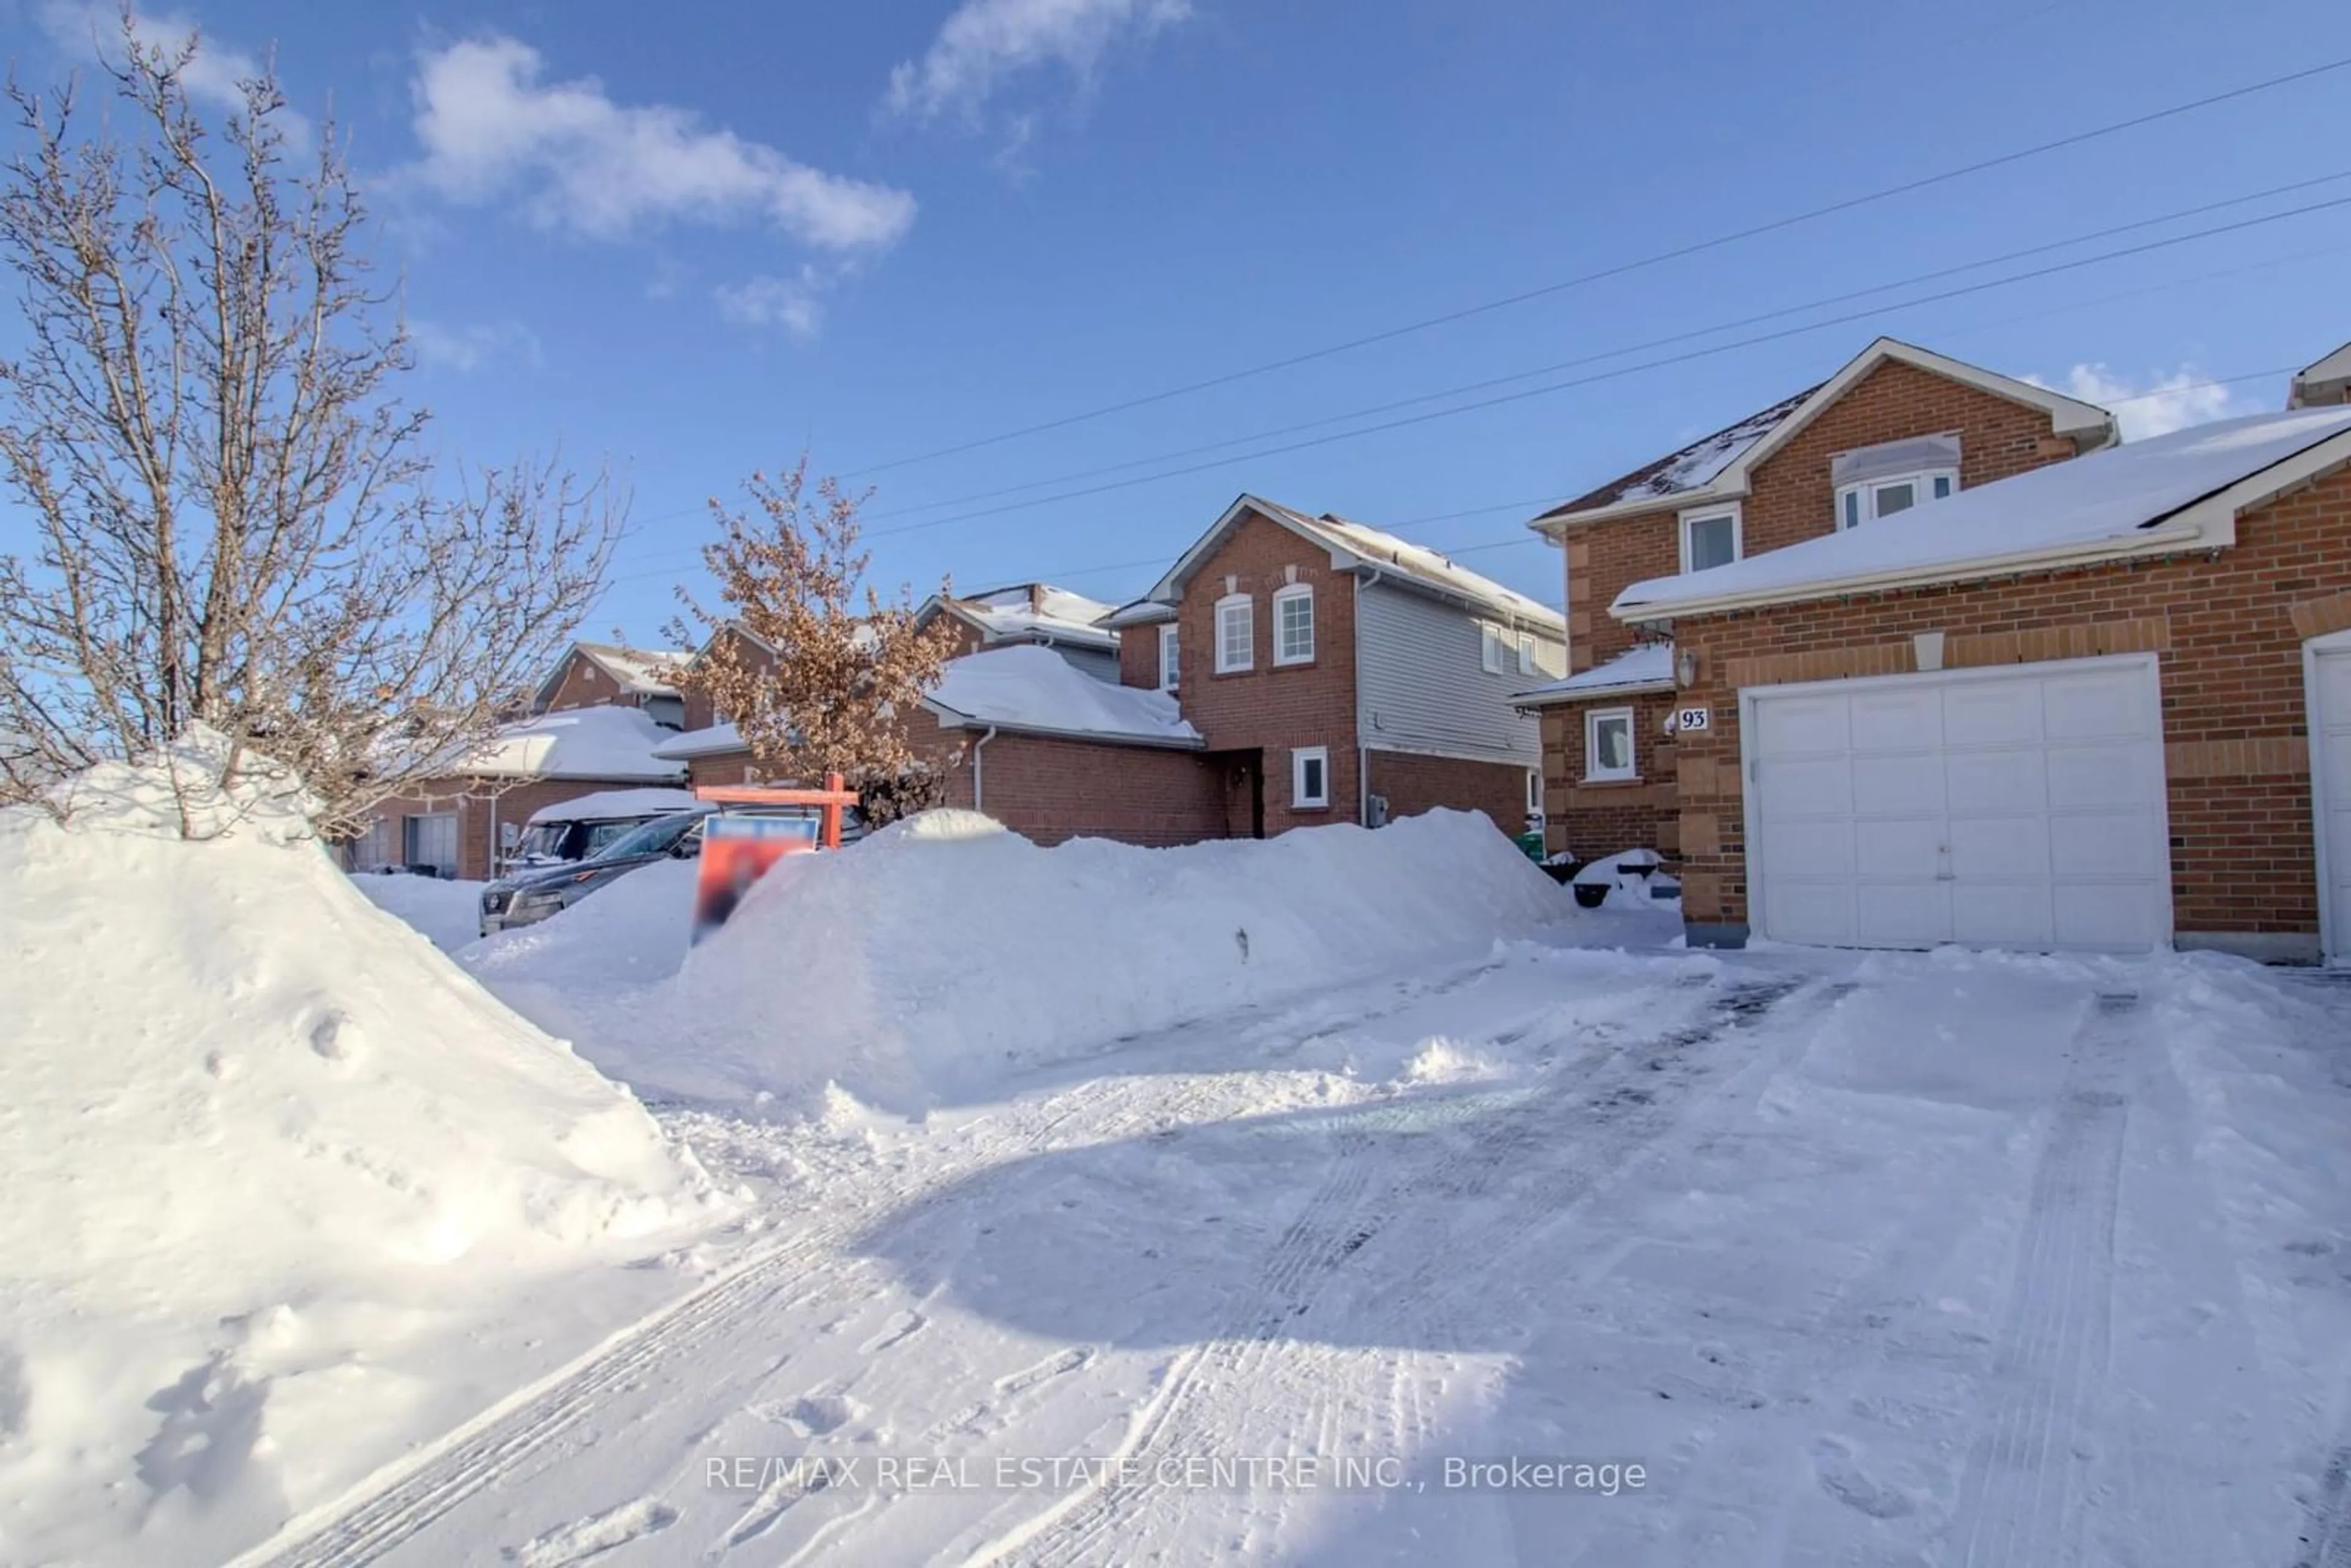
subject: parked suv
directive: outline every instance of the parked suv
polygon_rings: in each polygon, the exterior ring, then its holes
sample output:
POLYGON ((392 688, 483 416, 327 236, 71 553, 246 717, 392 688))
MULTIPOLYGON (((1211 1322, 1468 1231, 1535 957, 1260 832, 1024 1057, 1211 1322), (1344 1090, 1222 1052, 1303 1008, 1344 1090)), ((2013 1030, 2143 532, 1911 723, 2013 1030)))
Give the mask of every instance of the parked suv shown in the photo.
POLYGON ((583 861, 521 869, 487 884, 480 897, 480 935, 485 936, 534 923, 550 916, 630 872, 666 859, 695 859, 699 853, 702 824, 713 810, 707 806, 659 817, 631 830, 583 861))

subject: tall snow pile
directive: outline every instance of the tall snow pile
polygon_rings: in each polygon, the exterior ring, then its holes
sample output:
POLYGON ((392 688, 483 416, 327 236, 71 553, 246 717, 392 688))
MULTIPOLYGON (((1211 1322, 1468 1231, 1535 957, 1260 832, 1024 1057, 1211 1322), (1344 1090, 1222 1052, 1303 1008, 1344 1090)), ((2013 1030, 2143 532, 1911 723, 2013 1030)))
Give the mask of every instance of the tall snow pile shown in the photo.
MULTIPOLYGON (((299 796, 263 779, 214 789, 225 742, 200 731, 151 767, 102 766, 65 786, 75 810, 65 826, 29 808, 0 812, 0 1535, 10 1561, 218 1562, 453 1419, 447 1382, 486 1323, 526 1346, 549 1324, 514 1323, 515 1296, 668 1245, 719 1211, 698 1168, 674 1154, 634 1099, 484 993, 419 936, 368 902, 307 834, 299 796)), ((517 1375, 509 1364, 472 1391, 517 1375)))
MULTIPOLYGON (((841 852, 789 857, 769 873, 731 922, 689 956, 675 980, 609 1036, 582 1026, 580 1047, 639 1088, 792 1112, 813 1109, 830 1082, 871 1105, 904 1113, 987 1093, 1006 1071, 1085 1053, 1129 1035, 1446 956, 1480 951, 1567 913, 1561 891, 1480 815, 1440 810, 1372 831, 1345 824, 1290 832, 1267 841, 1233 841, 1153 850, 1088 839, 1043 849, 972 812, 932 811, 895 825, 841 852)), ((506 989, 494 969, 475 962, 487 982, 506 989)))

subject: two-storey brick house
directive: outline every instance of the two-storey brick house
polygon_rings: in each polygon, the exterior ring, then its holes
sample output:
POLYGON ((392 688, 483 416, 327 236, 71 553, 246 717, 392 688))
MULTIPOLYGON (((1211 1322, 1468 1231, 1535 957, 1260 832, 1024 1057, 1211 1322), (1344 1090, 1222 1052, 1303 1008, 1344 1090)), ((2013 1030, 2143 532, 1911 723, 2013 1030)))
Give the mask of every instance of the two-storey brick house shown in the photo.
POLYGON ((1641 847, 1678 854, 1681 800, 1669 720, 1677 706, 1676 649, 1657 627, 1612 617, 1607 608, 1635 581, 1718 568, 1814 538, 1863 529, 1913 507, 2114 444, 2118 434, 2111 413, 2068 396, 1889 339, 1878 340, 1829 379, 1540 516, 1531 524, 1564 550, 1569 654, 1566 678, 1522 688, 1518 701, 1541 718, 1548 848, 1588 858, 1641 847))
POLYGON ((1122 683, 1174 694, 1184 719, 1201 735, 1203 764, 1212 770, 1217 820, 1199 823, 1190 836, 1262 836, 1329 821, 1379 822, 1440 806, 1484 810, 1504 831, 1519 831, 1538 794, 1539 727, 1513 708, 1510 695, 1531 679, 1564 672, 1564 622, 1558 612, 1398 537, 1326 514, 1317 517, 1245 494, 1170 569, 1145 596, 1105 619, 1120 636, 1122 683))

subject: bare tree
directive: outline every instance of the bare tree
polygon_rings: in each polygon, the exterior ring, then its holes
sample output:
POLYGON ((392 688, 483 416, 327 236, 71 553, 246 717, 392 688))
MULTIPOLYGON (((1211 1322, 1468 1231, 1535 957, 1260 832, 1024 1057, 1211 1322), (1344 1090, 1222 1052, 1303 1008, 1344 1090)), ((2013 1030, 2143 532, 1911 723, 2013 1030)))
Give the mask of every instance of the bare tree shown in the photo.
POLYGON ((7 84, 23 143, 0 177, 0 258, 16 278, 26 329, 16 355, 0 359, 0 468, 31 520, 35 542, 0 565, 0 799, 57 801, 46 784, 103 758, 141 757, 201 721, 229 737, 228 773, 252 750, 290 765, 322 802, 321 829, 348 832, 371 804, 479 745, 569 639, 597 594, 625 505, 601 474, 578 477, 556 460, 437 476, 422 443, 428 413, 402 404, 393 382, 413 361, 391 295, 371 284, 364 205, 333 127, 296 128, 272 72, 241 84, 242 107, 208 124, 185 86, 198 41, 151 42, 126 8, 106 66, 114 108, 90 123, 72 84, 47 94, 7 84))
POLYGON ((753 506, 747 512, 711 501, 721 538, 704 547, 704 561, 717 581, 718 608, 706 608, 683 589, 678 595, 686 611, 670 628, 680 648, 705 652, 676 676, 735 724, 755 759, 775 773, 808 783, 837 771, 859 789, 868 820, 880 822, 936 802, 941 781, 909 740, 907 722, 924 693, 936 682, 955 635, 944 620, 918 631, 909 593, 887 604, 864 580, 871 556, 859 548, 858 497, 849 497, 831 476, 810 482, 805 457, 777 478, 755 472, 745 486, 753 506), (747 657, 741 639, 726 632, 745 633, 774 653, 772 662, 747 657))

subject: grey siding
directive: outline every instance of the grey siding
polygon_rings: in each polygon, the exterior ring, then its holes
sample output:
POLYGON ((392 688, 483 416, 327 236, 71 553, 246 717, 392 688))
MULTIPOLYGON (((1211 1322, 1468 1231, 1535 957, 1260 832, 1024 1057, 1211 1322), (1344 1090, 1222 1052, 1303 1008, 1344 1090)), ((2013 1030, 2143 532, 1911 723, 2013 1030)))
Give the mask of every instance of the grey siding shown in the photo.
POLYGON ((1113 685, 1120 684, 1121 673, 1118 654, 1113 651, 1103 651, 1055 643, 1051 649, 1078 670, 1089 675, 1113 685))
POLYGON ((1539 675, 1520 674, 1513 647, 1501 674, 1489 674, 1481 667, 1480 620, 1502 621, 1416 593, 1374 583, 1361 588, 1358 603, 1359 735, 1364 746, 1424 751, 1540 766, 1540 721, 1510 707, 1511 694, 1566 673, 1564 642, 1555 631, 1537 629, 1539 675))

